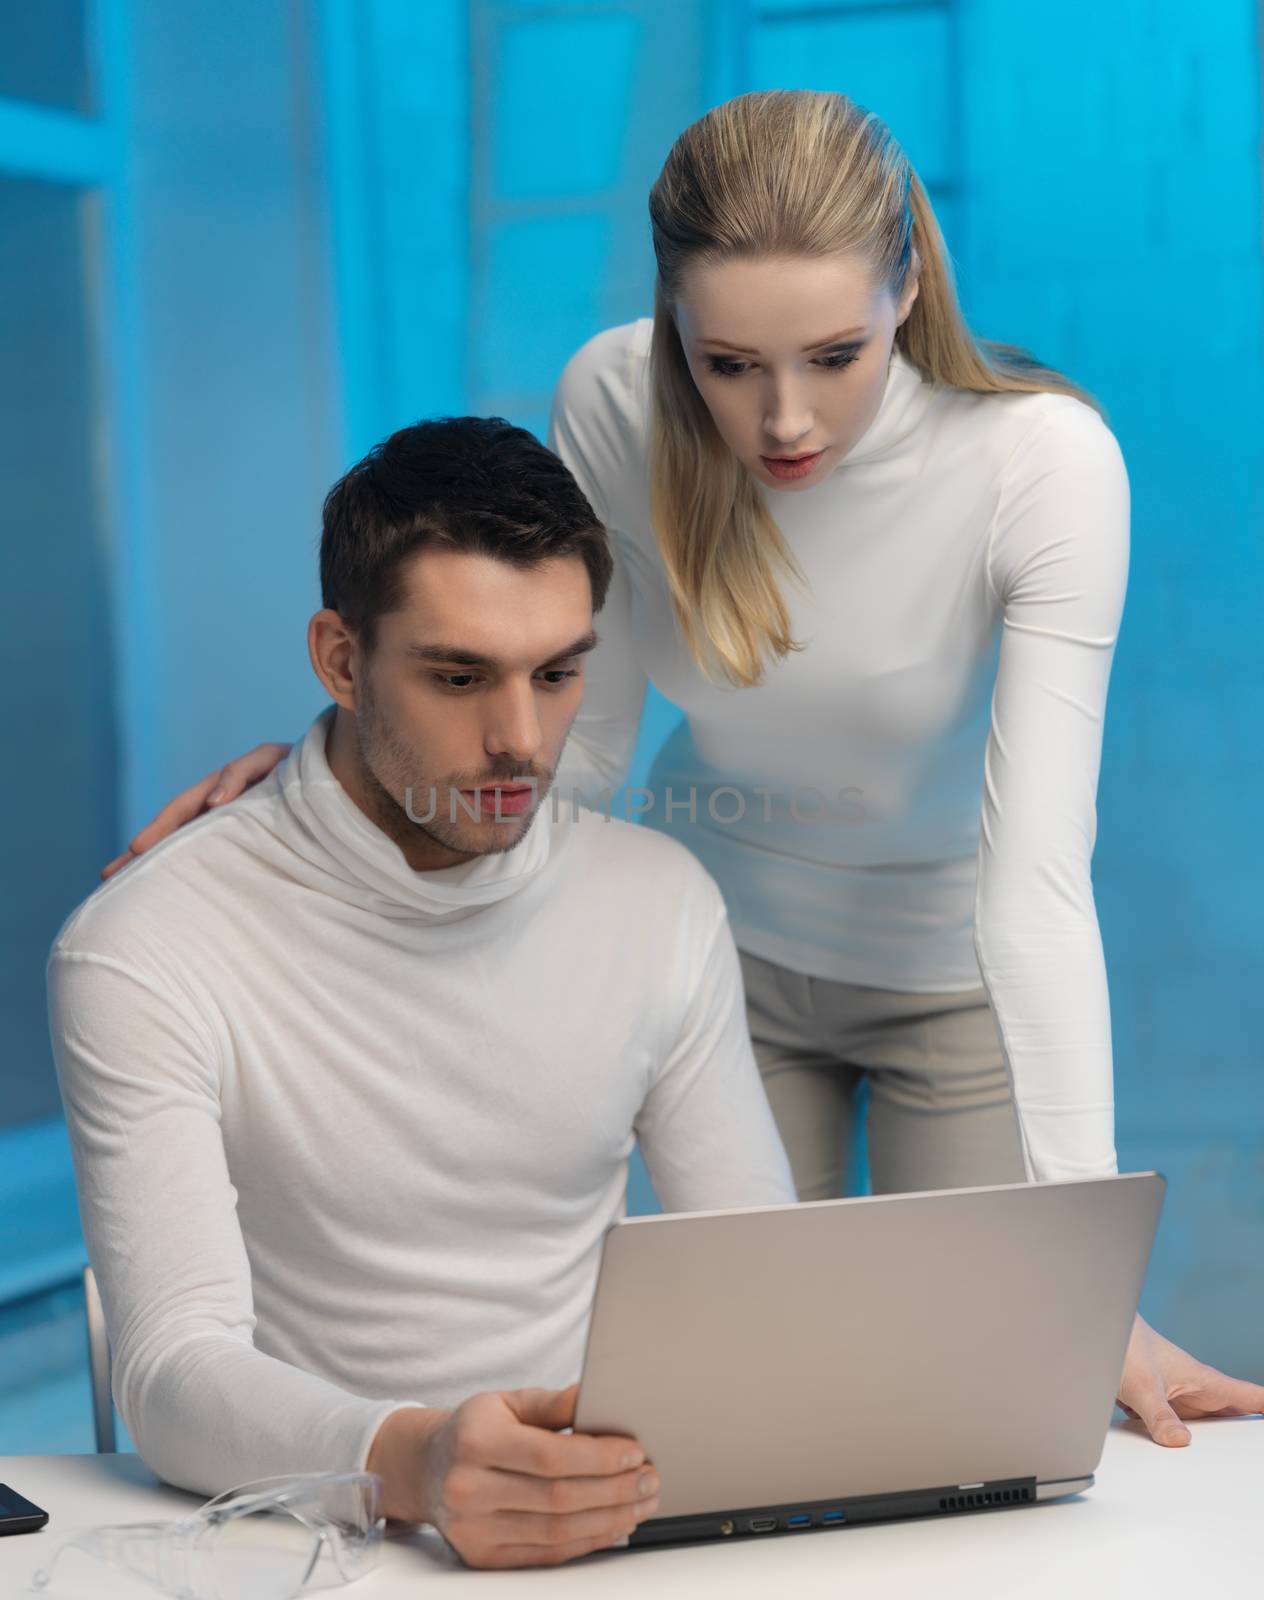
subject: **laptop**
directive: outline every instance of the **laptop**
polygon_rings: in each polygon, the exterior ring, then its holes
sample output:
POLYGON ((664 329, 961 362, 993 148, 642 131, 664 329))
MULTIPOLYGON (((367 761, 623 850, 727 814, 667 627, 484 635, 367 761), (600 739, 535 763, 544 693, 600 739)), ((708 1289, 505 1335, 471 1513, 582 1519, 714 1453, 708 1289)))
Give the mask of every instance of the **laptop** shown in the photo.
POLYGON ((1010 1185, 624 1219, 606 1234, 578 1397, 574 1431, 635 1436, 662 1478, 659 1510, 630 1537, 630 1546, 795 1534, 893 1518, 1010 1509, 1079 1492, 1091 1486, 1104 1444, 1165 1188, 1161 1174, 1146 1172, 1090 1180, 1010 1185))

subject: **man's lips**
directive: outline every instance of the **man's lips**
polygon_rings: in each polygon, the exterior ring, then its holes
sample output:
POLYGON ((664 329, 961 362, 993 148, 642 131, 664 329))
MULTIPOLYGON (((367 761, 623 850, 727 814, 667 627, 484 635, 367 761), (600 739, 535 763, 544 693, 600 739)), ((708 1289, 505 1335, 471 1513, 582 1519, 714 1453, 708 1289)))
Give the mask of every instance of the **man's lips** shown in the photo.
POLYGON ((531 785, 484 784, 474 788, 460 790, 461 795, 468 797, 477 807, 480 815, 503 816, 520 814, 529 806, 535 796, 535 788, 531 785))

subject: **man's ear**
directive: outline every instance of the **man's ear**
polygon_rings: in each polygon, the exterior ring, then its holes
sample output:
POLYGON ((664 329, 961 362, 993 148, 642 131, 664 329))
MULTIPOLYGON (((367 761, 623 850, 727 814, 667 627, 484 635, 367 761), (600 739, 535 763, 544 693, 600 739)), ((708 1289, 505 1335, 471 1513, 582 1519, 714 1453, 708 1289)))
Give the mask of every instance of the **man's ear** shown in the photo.
POLYGON ((357 636, 336 611, 326 608, 316 613, 309 622, 307 639, 310 659, 314 672, 329 695, 341 707, 353 713, 357 710, 357 675, 362 669, 362 657, 357 636))

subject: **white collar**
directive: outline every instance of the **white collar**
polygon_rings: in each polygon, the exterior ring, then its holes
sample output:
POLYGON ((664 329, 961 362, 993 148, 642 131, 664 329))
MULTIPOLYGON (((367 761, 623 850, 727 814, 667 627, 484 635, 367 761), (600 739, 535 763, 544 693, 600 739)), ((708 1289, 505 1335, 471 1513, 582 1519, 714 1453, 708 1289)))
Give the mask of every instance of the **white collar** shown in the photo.
POLYGON ((893 345, 883 397, 878 411, 870 425, 836 466, 834 471, 897 453, 900 447, 912 437, 925 415, 932 393, 932 387, 925 379, 919 368, 909 360, 897 346, 893 345))
POLYGON ((280 774, 281 797, 298 830, 293 842, 305 857, 328 872, 342 897, 392 916, 404 911, 444 920, 462 916, 511 896, 537 875, 550 859, 552 832, 550 800, 544 800, 521 842, 509 851, 478 856, 448 868, 420 872, 409 866, 399 846, 361 811, 332 772, 326 754, 326 743, 336 708, 331 706, 320 714, 286 760, 280 774))

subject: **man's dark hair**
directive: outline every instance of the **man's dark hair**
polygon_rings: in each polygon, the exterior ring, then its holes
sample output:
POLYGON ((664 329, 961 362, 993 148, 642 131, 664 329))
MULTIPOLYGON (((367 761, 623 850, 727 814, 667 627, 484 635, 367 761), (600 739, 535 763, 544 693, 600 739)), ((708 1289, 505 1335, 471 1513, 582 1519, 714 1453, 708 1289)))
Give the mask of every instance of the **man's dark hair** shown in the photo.
POLYGON ((403 569, 408 558, 425 548, 445 548, 486 555, 526 569, 554 557, 581 556, 589 573, 594 613, 603 605, 613 569, 607 533, 566 465, 527 431, 500 418, 456 417, 423 421, 397 431, 373 449, 332 487, 324 502, 320 562, 322 601, 358 633, 366 652, 375 647, 377 619, 403 605, 403 569))

